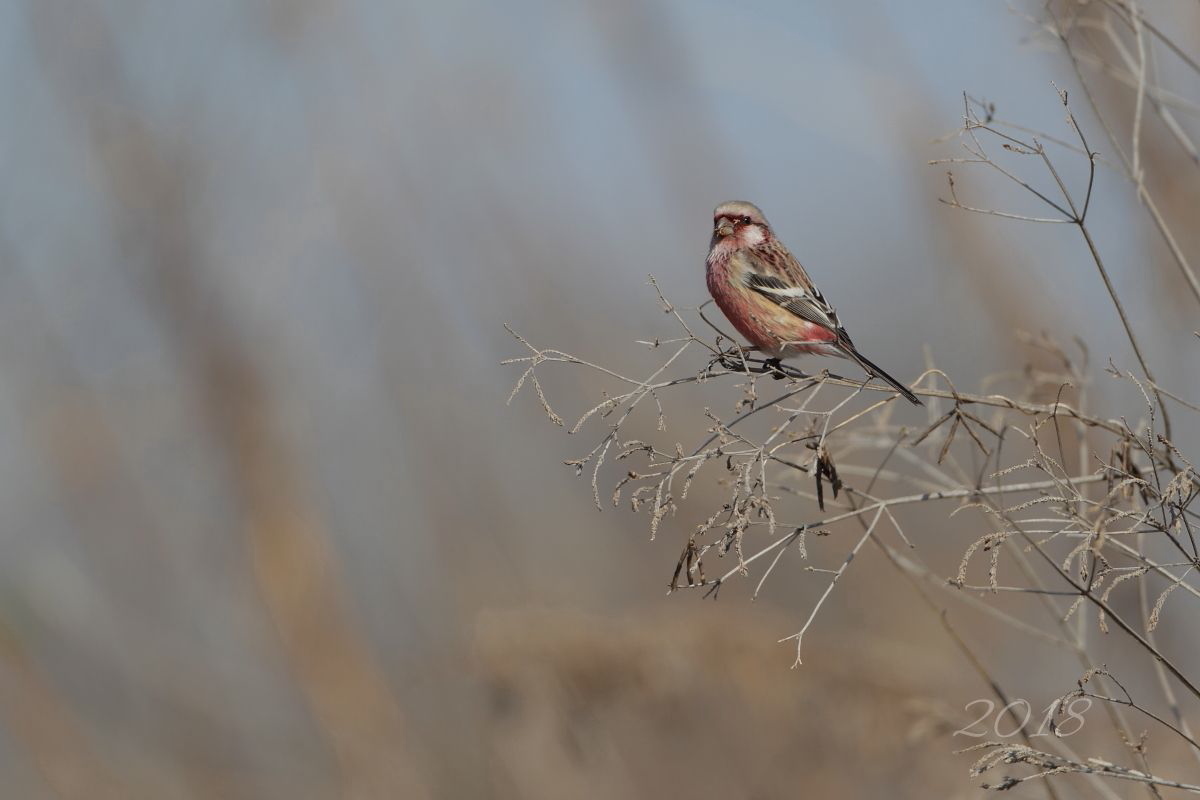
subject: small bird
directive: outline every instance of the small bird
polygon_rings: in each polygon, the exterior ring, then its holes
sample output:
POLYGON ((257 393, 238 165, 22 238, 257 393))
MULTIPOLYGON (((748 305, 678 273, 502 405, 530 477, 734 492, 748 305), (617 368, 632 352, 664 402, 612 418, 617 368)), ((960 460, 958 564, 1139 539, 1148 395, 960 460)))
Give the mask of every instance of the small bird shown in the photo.
POLYGON ((714 211, 714 227, 707 262, 707 286, 714 300, 737 330, 757 349, 764 352, 777 364, 780 359, 802 354, 814 354, 849 358, 870 374, 883 380, 913 404, 923 405, 913 392, 859 353, 841 324, 836 312, 815 286, 801 265, 775 236, 760 209, 749 202, 733 201, 720 204, 714 211))

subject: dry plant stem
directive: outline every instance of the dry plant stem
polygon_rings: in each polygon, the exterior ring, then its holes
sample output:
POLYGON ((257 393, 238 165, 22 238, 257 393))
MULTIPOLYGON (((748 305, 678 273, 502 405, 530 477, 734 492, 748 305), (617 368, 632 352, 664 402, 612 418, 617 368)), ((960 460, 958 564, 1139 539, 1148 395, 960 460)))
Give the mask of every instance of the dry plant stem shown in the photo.
POLYGON ((792 668, 802 665, 801 652, 803 637, 812 624, 824 603, 829 596, 851 562, 865 543, 871 536, 883 512, 882 505, 878 510, 862 536, 848 554, 842 564, 835 573, 799 632, 779 640, 780 643, 792 640, 796 640, 796 656, 792 668))
MULTIPOLYGON (((1117 707, 1105 706, 1106 713, 1114 731, 1124 746, 1135 739, 1125 717, 1117 707)), ((1042 582, 1023 553, 1010 538, 1005 542, 1024 576, 1035 586, 1042 587, 1042 582)), ((1082 635, 1069 644, 1069 648, 1075 655, 1085 673, 1095 670, 1097 666, 1091 658, 1087 650, 1082 635)), ((1052 620, 1066 638, 1070 636, 1068 624, 1061 611, 1049 601, 1048 597, 1042 597, 1043 605, 1052 620)), ((1081 624, 1082 631, 1087 629, 1081 624)), ((1068 592, 1077 596, 1077 592, 1068 592)), ((1078 617, 1083 620, 1084 614, 1078 617)))
MULTIPOLYGON (((587 457, 567 463, 590 466, 593 493, 597 495, 601 460, 645 462, 617 480, 613 503, 625 492, 634 508, 649 510, 651 535, 683 500, 700 470, 725 476, 696 494, 705 502, 720 492, 711 515, 686 538, 669 588, 703 588, 709 598, 734 577, 748 577, 756 598, 771 579, 785 572, 788 550, 805 558, 816 542, 842 540, 835 524, 853 519, 863 528, 835 570, 804 565, 801 576, 825 575, 821 592, 798 632, 780 641, 796 640, 794 666, 800 665, 802 643, 868 539, 926 596, 928 583, 1015 631, 1074 653, 1087 673, 1120 741, 1131 749, 1136 769, 1090 767, 1089 779, 1152 776, 1141 741, 1125 719, 1136 704, 1106 701, 1123 696, 1114 679, 1097 669, 1082 620, 1085 613, 1123 631, 1132 645, 1153 657, 1173 690, 1175 681, 1200 698, 1184 669, 1164 654, 1148 627, 1113 613, 1112 592, 1157 574, 1191 598, 1200 597, 1195 574, 1200 562, 1190 506, 1200 493, 1195 467, 1168 438, 1154 431, 1162 404, 1153 402, 1153 383, 1110 367, 1110 375, 1135 384, 1144 398, 1150 421, 1136 425, 1087 412, 1082 389, 1088 379, 1084 366, 1048 340, 1028 336, 1025 342, 1059 359, 1063 366, 1011 374, 1002 382, 1019 382, 1022 394, 964 394, 932 363, 915 383, 930 402, 918 428, 897 424, 913 412, 897 408, 892 390, 826 373, 814 375, 769 363, 741 348, 726 348, 728 338, 716 327, 716 343, 704 342, 660 293, 659 301, 683 331, 683 336, 652 338, 644 346, 664 348, 663 361, 642 380, 556 350, 540 349, 518 336, 528 355, 509 361, 524 370, 514 390, 529 382, 548 417, 557 418, 535 378, 538 370, 563 364, 594 371, 622 385, 581 416, 572 433, 591 421, 603 438, 587 457), (949 584, 922 563, 902 525, 901 509, 947 500, 984 513, 994 528, 967 551, 958 579, 949 584), (706 407, 702 427, 681 440, 633 439, 624 428, 639 404, 658 433, 674 399, 681 399, 691 385, 733 381, 737 402, 727 418, 706 407), (1034 596, 1049 620, 1037 625, 986 600, 999 592, 1034 596), (991 553, 987 581, 966 581, 964 571, 976 551, 991 553), (1160 539, 1182 557, 1150 559, 1147 548, 1160 539), (878 526, 885 518, 905 545, 890 546, 878 526), (705 560, 727 556, 734 561, 707 578, 705 560), (758 397, 774 378, 788 382, 765 403, 758 397), (1015 564, 1018 571, 1000 581, 997 570, 1015 564), (1034 478, 1013 482, 1014 472, 1034 470, 1034 478), (705 361, 687 368, 689 354, 700 354, 705 361), (1039 395, 1055 397, 1051 404, 1029 400, 1039 395), (668 368, 699 370, 676 376, 668 368)), ((1145 718, 1191 744, 1192 736, 1172 710, 1145 718)), ((1056 741, 1053 770, 1069 772, 1090 764, 1056 741)), ((1145 601, 1139 616, 1156 620, 1167 595, 1162 593, 1148 616, 1145 601)), ((1086 211, 1063 199, 1065 213, 1082 217, 1086 211)), ((1153 793, 1157 783, 1139 779, 1153 793)), ((1098 795, 1114 796, 1098 784, 1098 795)))
MULTIPOLYGON (((1146 55, 1145 41, 1142 28, 1142 14, 1135 4, 1130 3, 1130 16, 1138 49, 1137 84, 1135 96, 1135 105, 1131 136, 1132 172, 1141 183, 1143 174, 1141 163, 1141 151, 1140 140, 1145 102, 1148 65, 1146 55)), ((1113 38, 1119 42, 1114 33, 1113 38)))
MULTIPOLYGON (((919 578, 931 583, 943 591, 953 594, 958 600, 1025 634, 1052 644, 1070 649, 1074 647, 1073 643, 1048 633, 962 592, 962 587, 954 581, 949 581, 938 576, 918 559, 909 557, 896 551, 877 536, 872 539, 882 550, 892 564, 902 571, 929 605, 939 613, 943 613, 914 581, 919 578)), ((861 495, 871 502, 880 502, 879 498, 857 491, 847 491, 847 502, 852 510, 856 509, 853 498, 861 495)), ((899 525, 888 510, 889 517, 899 531, 899 525)), ((866 524, 860 515, 857 520, 862 526, 866 524)), ((874 484, 874 478, 868 489, 874 484)), ((995 587, 986 587, 991 591, 995 587)))
MULTIPOLYGON (((1135 103, 1147 98, 1168 130, 1193 163, 1200 164, 1200 156, 1189 136, 1175 118, 1164 97, 1165 92, 1150 83, 1149 72, 1157 73, 1155 51, 1147 47, 1143 30, 1147 25, 1140 10, 1136 14, 1132 13, 1127 17, 1119 12, 1106 16, 1100 28, 1119 55, 1129 74, 1135 76, 1131 82, 1136 90, 1135 103), (1138 56, 1136 61, 1110 21, 1114 15, 1133 31, 1138 46, 1138 56), (1145 63, 1148 55, 1151 64, 1145 63)), ((1135 157, 1139 155, 1139 145, 1135 142, 1131 147, 1135 157)), ((1141 171, 1134 165, 1133 174, 1143 177, 1141 171)), ((1135 121, 1139 112, 1135 110, 1135 121)), ((1112 9, 1113 4, 1105 3, 1112 9)))
MULTIPOLYGON (((1039 592, 1042 605, 1048 613, 1050 619, 1060 630, 1065 638, 1070 638, 1070 631, 1066 619, 1056 605, 1051 601, 1050 592, 1045 589, 1039 577, 1025 555, 1011 538, 1006 538, 1003 543, 1010 553, 1027 581, 1039 592)), ((1135 739, 1123 714, 1115 706, 1104 706, 1114 730, 1121 742, 1127 744, 1135 739)), ((1068 648, 1074 652, 1085 672, 1092 671, 1095 667, 1084 645, 1082 635, 1068 644, 1068 648)), ((994 508, 999 509, 995 501, 1003 503, 1005 498, 1001 492, 997 492, 996 497, 987 499, 994 508)), ((1086 484, 1076 485, 1080 499, 1085 498, 1086 484)), ((1143 755, 1138 751, 1139 760, 1145 766, 1143 755)), ((1086 458, 1080 458, 1080 464, 1086 463, 1086 458)), ((1061 439, 1059 445, 1060 455, 1062 451, 1061 439)), ((1003 485, 998 483, 998 488, 1003 489, 1003 485)), ((1074 592, 1068 592, 1064 594, 1077 594, 1074 592)), ((1152 794, 1158 793, 1152 789, 1152 794)))
MULTIPOLYGON (((780 524, 785 527, 793 527, 797 530, 815 529, 848 519, 854 518, 873 511, 881 512, 886 508, 938 500, 971 498, 1000 492, 1017 493, 1053 488, 1058 484, 1053 481, 1043 481, 1012 485, 998 489, 994 487, 939 491, 906 496, 876 502, 813 522, 795 526, 780 524)), ((794 532, 776 540, 745 560, 744 564, 749 564, 780 547, 789 545, 794 537, 794 532)), ((1072 479, 1069 483, 1076 484, 1101 482, 1105 479, 1097 474, 1072 479)), ((712 583, 720 584, 742 571, 738 567, 730 570, 712 583)))
POLYGON ((1089 758, 1085 761, 1068 759, 1021 745, 991 741, 981 743, 957 752, 969 752, 987 749, 993 750, 976 762, 971 771, 973 775, 979 775, 1002 763, 1007 764, 1024 763, 1042 771, 1020 778, 1004 777, 998 785, 992 786, 984 784, 984 788, 1006 790, 1030 780, 1064 774, 1096 775, 1146 784, 1153 787, 1173 788, 1200 795, 1200 786, 1157 776, 1147 772, 1129 769, 1098 758, 1089 758))
MULTIPOLYGON (((998 681, 992 677, 976 654, 949 623, 946 610, 938 605, 922 587, 913 569, 904 563, 908 560, 896 552, 878 537, 872 535, 871 526, 866 526, 866 534, 879 547, 892 565, 906 577, 926 606, 939 615, 945 629, 959 650, 989 687, 1019 727, 1020 734, 1027 746, 1032 746, 1029 735, 1017 720, 1015 711, 998 681)), ((1047 796, 1052 800, 1058 800, 1059 796, 1057 790, 1049 780, 1044 785, 1047 796)), ((1096 783, 1099 791, 1107 796, 1112 794, 1097 778, 1096 783)), ((868 485, 868 492, 874 482, 868 485)), ((919 570, 924 571, 923 565, 919 570)))
MULTIPOLYGON (((1060 97, 1067 114, 1067 121, 1080 140, 1080 146, 1088 161, 1088 181, 1083 202, 1078 205, 1045 148, 1036 138, 1026 141, 1007 134, 987 121, 981 121, 972 109, 970 97, 964 93, 964 126, 962 131, 967 139, 962 145, 971 157, 967 159, 939 159, 930 163, 975 164, 987 166, 1030 193, 1041 202, 1063 216, 1054 219, 1002 212, 965 205, 958 200, 953 173, 948 173, 950 200, 940 199, 943 203, 961 210, 1032 222, 1074 224, 1080 232, 1112 302, 1143 373, 1152 384, 1156 383, 1131 324, 1089 230, 1087 220, 1094 185, 1097 160, 1071 110, 1065 92, 1060 92, 1060 97), (1063 202, 1055 201, 992 159, 982 143, 977 132, 984 132, 999 138, 1006 149, 1020 155, 1036 155, 1054 182, 1063 202)), ((1165 432, 1170 439, 1172 429, 1163 397, 1155 391, 1160 408, 1165 432)))
MULTIPOLYGON (((1045 8, 1053 23, 1043 27, 1058 39, 1069 60, 1094 116, 1098 119, 1110 143, 1119 156, 1125 168, 1124 174, 1136 186, 1138 198, 1147 210, 1155 226, 1167 245, 1177 266, 1184 277, 1195 299, 1200 303, 1200 281, 1178 243, 1145 185, 1142 176, 1134 171, 1131 161, 1121 148, 1115 133, 1106 122, 1080 64, 1080 59, 1070 42, 1068 33, 1049 5, 1045 8)), ((1143 21, 1143 25, 1162 40, 1188 63, 1194 66, 1196 62, 1192 60, 1150 23, 1143 21)))
POLYGON ((1021 535, 1029 546, 1040 555, 1055 572, 1082 596, 1101 610, 1170 672, 1198 699, 1200 699, 1200 689, 1169 659, 1112 609, 1109 604, 1072 578, 1041 546, 1038 542, 1029 535, 1018 525, 1014 525, 1015 530, 1021 535))
MULTIPOLYGON (((1170 49, 1188 66, 1195 72, 1200 73, 1200 63, 1193 58, 1176 43, 1168 37, 1157 27, 1147 20, 1142 20, 1140 24, 1160 41, 1170 49)), ((1104 4, 1115 11, 1130 13, 1133 7, 1133 3, 1120 0, 1103 0, 1104 4)), ((1117 14, 1123 19, 1123 15, 1117 14)))
MULTIPOLYGON (((988 671, 979 657, 949 622, 946 609, 939 606, 922 587, 916 577, 929 573, 922 565, 915 565, 876 536, 871 536, 872 541, 880 548, 891 564, 907 578, 920 598, 934 613, 938 614, 944 628, 956 646, 991 690, 1019 727, 1020 734, 1026 745, 1032 747, 1032 742, 1028 733, 1017 720, 1015 711, 998 681, 988 671)), ((1108 800, 1120 800, 1097 776, 1090 779, 1098 792, 1108 800)), ((1043 785, 1050 800, 1058 800, 1058 791, 1048 779, 1043 785)), ((1071 757, 1075 755, 1066 744, 1060 740, 1055 743, 1071 757)), ((944 589, 948 586, 944 581, 940 583, 944 589)))
POLYGON ((1152 390, 1160 407, 1164 432, 1167 437, 1171 437, 1171 425, 1167 409, 1162 395, 1157 388, 1156 381, 1141 350, 1130 323, 1090 233, 1082 218, 1079 219, 1078 227, 1085 240, 1105 286, 1114 304, 1130 342, 1144 374, 1152 386, 1152 390))
MULTIPOLYGON (((1066 403, 1048 404, 1017 400, 1000 395, 984 395, 935 389, 912 389, 920 397, 950 399, 966 405, 978 405, 1013 410, 1029 415, 1056 413, 1120 435, 1125 434, 1125 426, 1120 420, 1108 419, 1083 414, 1066 403)), ((502 364, 529 364, 525 374, 535 378, 534 368, 544 363, 566 363, 594 369, 629 384, 652 391, 702 382, 719 377, 746 374, 740 371, 708 369, 699 374, 647 385, 643 382, 619 374, 581 358, 552 349, 538 350, 521 337, 517 338, 534 352, 534 356, 505 359, 502 364)), ((819 379, 821 383, 895 395, 890 387, 868 384, 833 376, 826 376, 819 379)), ((811 380, 819 380, 786 365, 776 368, 788 377, 811 380)), ((763 365, 764 360, 750 358, 745 360, 749 366, 763 365)), ((510 395, 510 401, 524 384, 524 380, 520 380, 510 395)), ((612 398, 596 409, 615 402, 620 398, 612 398)), ((553 413, 546 404, 547 413, 553 413)), ((762 368, 762 374, 770 371, 762 368)))
MULTIPOLYGON (((923 588, 918 578, 923 573, 928 574, 928 570, 922 564, 913 564, 911 560, 897 553, 879 537, 872 534, 874 524, 867 526, 860 515, 858 522, 865 527, 865 536, 869 536, 898 571, 905 576, 924 603, 941 618, 944 627, 960 650, 988 685, 1014 722, 1027 746, 1032 746, 1032 741, 1022 722, 1018 721, 1015 710, 997 681, 988 673, 982 662, 965 641, 957 633, 949 623, 946 610, 938 606, 923 588)), ((862 494, 868 498, 881 471, 906 436, 902 431, 887 453, 862 494)), ((1059 794, 1051 781, 1045 781, 1044 786, 1048 799, 1058 800, 1059 794)), ((899 524, 889 511, 888 516, 898 533, 907 541, 899 524)), ((1110 794, 1105 786, 1097 780, 1098 787, 1102 794, 1110 794)), ((854 507, 853 495, 847 494, 847 503, 854 507)), ((947 588, 947 584, 941 583, 942 588, 947 588)))
MULTIPOLYGON (((1102 418, 1084 414, 1065 402, 1047 404, 1017 400, 999 394, 985 395, 948 390, 913 388, 914 393, 921 397, 953 400, 962 405, 979 405, 1016 411, 1031 416, 1042 415, 1057 415, 1082 422, 1118 435, 1126 435, 1127 425, 1119 420, 1102 418)), ((821 379, 824 384, 857 388, 867 391, 886 393, 894 397, 894 391, 888 387, 868 384, 864 386, 860 382, 832 376, 826 376, 821 379)), ((811 377, 786 365, 777 368, 789 377, 804 378, 811 377)), ((929 374, 945 375, 939 370, 928 370, 915 383, 919 383, 929 374)), ((720 375, 738 373, 710 372, 705 377, 716 377, 720 375)), ((747 364, 756 365, 764 363, 757 359, 747 359, 747 364)))
POLYGON ((913 577, 922 579, 944 592, 954 595, 957 601, 995 619, 1019 632, 1049 644, 1067 649, 1074 649, 1074 643, 1045 631, 984 602, 972 595, 963 593, 957 584, 939 576, 927 567, 897 551, 877 538, 872 541, 876 541, 893 563, 913 577))
MULTIPOLYGON (((998 681, 987 669, 981 660, 951 624, 946 611, 941 608, 939 616, 944 629, 977 674, 986 684, 1016 725, 1026 746, 1032 748, 1032 742, 1024 728, 1022 721, 1018 719, 1007 694, 998 681)), ((1043 784, 1050 797, 1057 797, 1057 792, 1051 782, 1047 779, 1043 784)))
MULTIPOLYGON (((1200 748, 1187 721, 1184 717, 1174 690, 1161 662, 1153 660, 1157 682, 1176 724, 1171 727, 1190 743, 1189 751, 1200 766, 1200 748)), ((1138 582, 1139 602, 1142 619, 1148 621, 1151 615, 1147 584, 1144 580, 1138 582)), ((1158 646, 1153 630, 1147 622, 1145 629, 1148 641, 1154 646, 1158 646)), ((1139 551, 1143 550, 1143 534, 1138 534, 1139 551)), ((1171 585, 1185 585, 1180 582, 1171 585)))
POLYGON ((1123 698, 1107 696, 1085 691, 1081 691, 1075 694, 1080 697, 1086 697, 1117 705, 1128 707, 1138 711, 1163 726, 1172 731, 1190 745, 1193 749, 1200 748, 1199 744, 1187 733, 1152 711, 1134 702, 1129 697, 1123 698))

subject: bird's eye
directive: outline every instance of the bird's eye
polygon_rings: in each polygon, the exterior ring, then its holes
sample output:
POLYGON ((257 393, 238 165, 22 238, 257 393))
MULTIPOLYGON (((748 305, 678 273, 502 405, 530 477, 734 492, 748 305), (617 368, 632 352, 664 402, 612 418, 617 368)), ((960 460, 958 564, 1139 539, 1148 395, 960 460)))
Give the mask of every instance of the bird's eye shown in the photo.
POLYGON ((740 220, 741 222, 745 224, 749 224, 751 222, 751 218, 748 216, 742 216, 740 220))

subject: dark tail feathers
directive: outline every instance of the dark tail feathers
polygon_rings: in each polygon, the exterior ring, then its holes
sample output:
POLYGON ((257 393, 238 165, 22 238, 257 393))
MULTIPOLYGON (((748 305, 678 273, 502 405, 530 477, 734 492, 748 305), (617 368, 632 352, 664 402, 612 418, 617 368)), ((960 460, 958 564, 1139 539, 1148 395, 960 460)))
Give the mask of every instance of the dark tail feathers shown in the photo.
POLYGON ((882 380, 898 391, 904 398, 914 405, 923 406, 922 401, 909 389, 876 365, 864 357, 852 346, 843 345, 841 349, 869 374, 882 380))

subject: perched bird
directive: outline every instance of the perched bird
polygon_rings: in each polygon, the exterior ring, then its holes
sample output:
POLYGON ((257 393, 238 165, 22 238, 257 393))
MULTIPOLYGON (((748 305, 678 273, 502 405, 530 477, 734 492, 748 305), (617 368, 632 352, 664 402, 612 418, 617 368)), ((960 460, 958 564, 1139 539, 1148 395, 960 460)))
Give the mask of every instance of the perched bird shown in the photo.
POLYGON ((842 326, 835 310, 825 299, 800 264, 775 236, 760 209, 748 202, 733 201, 721 204, 714 211, 714 227, 707 262, 707 286, 714 300, 737 330, 756 348, 776 360, 807 353, 851 359, 868 373, 886 382, 913 404, 923 405, 913 392, 860 354, 842 326))

